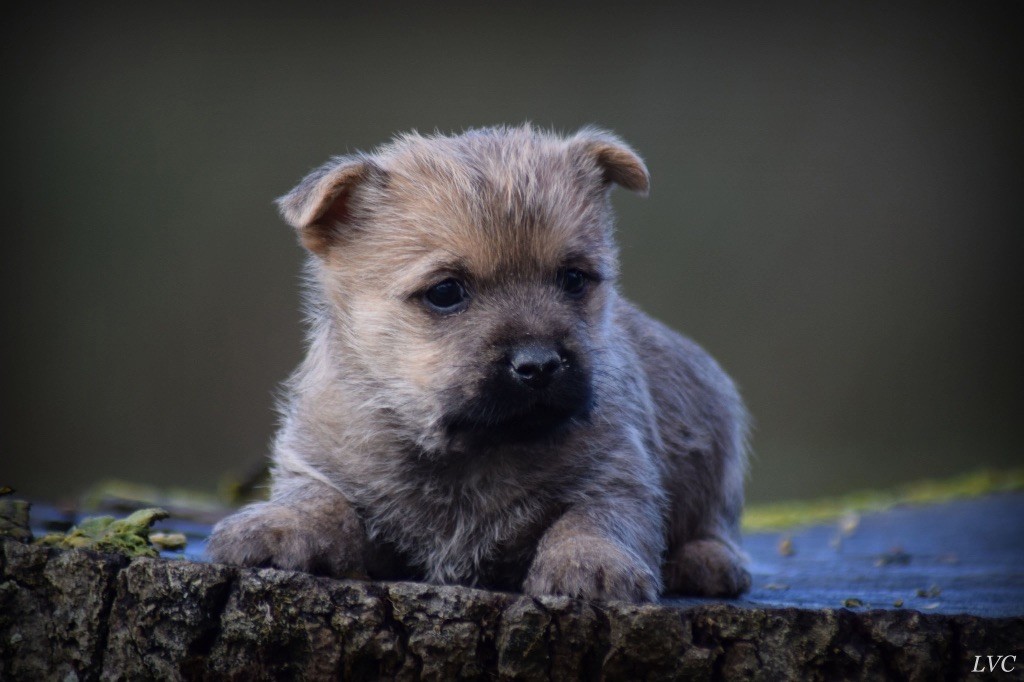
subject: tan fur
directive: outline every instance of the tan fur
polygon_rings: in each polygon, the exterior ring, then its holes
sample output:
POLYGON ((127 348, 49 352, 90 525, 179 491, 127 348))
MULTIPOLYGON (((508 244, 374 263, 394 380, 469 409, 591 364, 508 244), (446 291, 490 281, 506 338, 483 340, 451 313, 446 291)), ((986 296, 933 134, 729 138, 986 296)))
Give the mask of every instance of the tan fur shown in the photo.
POLYGON ((383 578, 407 578, 595 598, 653 600, 664 590, 733 596, 750 586, 736 531, 743 498, 745 414, 733 384, 705 351, 631 307, 616 291, 617 259, 608 194, 612 183, 646 194, 648 171, 634 151, 608 132, 586 128, 568 139, 524 126, 469 131, 456 137, 405 135, 372 154, 333 158, 278 202, 310 253, 308 298, 311 323, 307 358, 292 377, 274 452, 274 483, 270 501, 246 508, 216 526, 209 551, 217 561, 383 578), (440 313, 426 302, 425 291, 447 279, 464 283, 468 303, 456 313, 440 313), (560 360, 546 366, 553 383, 528 387, 515 358, 525 348, 560 360), (563 280, 569 270, 587 273, 583 295, 571 294, 563 280))

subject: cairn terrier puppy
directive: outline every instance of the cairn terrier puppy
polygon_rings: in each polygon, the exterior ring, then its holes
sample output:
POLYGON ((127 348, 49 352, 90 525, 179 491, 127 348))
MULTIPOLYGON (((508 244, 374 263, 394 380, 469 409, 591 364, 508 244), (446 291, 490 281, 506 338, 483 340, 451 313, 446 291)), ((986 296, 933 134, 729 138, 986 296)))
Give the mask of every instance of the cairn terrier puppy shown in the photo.
POLYGON ((527 126, 473 130, 457 136, 404 135, 373 153, 333 158, 277 202, 309 253, 309 354, 288 383, 282 426, 273 447, 273 482, 269 500, 248 506, 216 525, 208 549, 217 562, 301 570, 336 576, 421 580, 596 599, 650 601, 667 592, 730 597, 750 587, 737 537, 745 466, 745 411, 732 382, 706 351, 637 310, 616 290, 617 258, 609 194, 612 184, 646 194, 650 178, 642 159, 616 136, 591 127, 565 138, 527 126))

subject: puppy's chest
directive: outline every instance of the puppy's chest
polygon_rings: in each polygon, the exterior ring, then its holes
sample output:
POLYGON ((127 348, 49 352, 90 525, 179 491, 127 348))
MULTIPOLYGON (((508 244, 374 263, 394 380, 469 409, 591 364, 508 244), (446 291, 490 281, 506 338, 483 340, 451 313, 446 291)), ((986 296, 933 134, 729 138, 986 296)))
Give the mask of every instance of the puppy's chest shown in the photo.
POLYGON ((487 575, 501 565, 520 562, 532 554, 538 536, 550 522, 559 504, 556 497, 542 487, 530 489, 520 481, 478 477, 450 478, 412 476, 378 482, 364 488, 359 496, 359 507, 371 539, 394 546, 412 564, 423 570, 426 578, 440 582, 487 582, 487 575))

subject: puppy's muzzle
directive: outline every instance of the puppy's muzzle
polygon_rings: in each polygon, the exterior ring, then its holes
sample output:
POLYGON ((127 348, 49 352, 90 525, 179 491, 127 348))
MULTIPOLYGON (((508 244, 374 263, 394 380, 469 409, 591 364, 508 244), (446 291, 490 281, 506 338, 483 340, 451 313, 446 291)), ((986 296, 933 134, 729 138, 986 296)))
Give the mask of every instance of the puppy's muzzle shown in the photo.
POLYGON ((589 372, 575 352, 558 341, 533 338, 514 341, 503 347, 488 371, 474 388, 472 399, 462 403, 446 417, 446 426, 450 433, 473 439, 477 442, 492 443, 522 442, 555 435, 580 420, 586 419, 593 403, 589 372))
POLYGON ((513 348, 508 355, 508 368, 513 380, 526 387, 539 390, 545 388, 558 379, 559 375, 564 374, 565 370, 569 363, 569 358, 565 351, 551 345, 532 342, 513 348))

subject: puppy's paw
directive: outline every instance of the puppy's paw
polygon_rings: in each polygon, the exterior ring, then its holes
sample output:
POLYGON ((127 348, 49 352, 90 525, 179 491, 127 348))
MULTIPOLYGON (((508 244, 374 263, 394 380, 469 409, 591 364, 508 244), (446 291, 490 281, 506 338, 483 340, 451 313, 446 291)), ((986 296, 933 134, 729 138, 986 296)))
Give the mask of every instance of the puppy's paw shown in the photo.
POLYGON ((523 584, 523 591, 533 596, 557 594, 586 599, 603 600, 619 600, 633 602, 653 601, 657 599, 660 586, 656 575, 651 569, 609 540, 589 536, 567 538, 539 552, 533 563, 523 584))
POLYGON ((338 577, 365 578, 365 540, 360 527, 353 528, 350 519, 326 519, 283 505, 271 503, 258 503, 247 506, 235 514, 224 519, 215 526, 207 547, 208 553, 215 562, 247 566, 272 567, 338 577))
POLYGON ((734 597, 750 589, 751 577, 745 567, 746 561, 742 554, 725 543, 714 539, 702 539, 689 542, 675 548, 664 565, 666 592, 715 597, 734 597))

